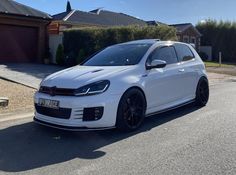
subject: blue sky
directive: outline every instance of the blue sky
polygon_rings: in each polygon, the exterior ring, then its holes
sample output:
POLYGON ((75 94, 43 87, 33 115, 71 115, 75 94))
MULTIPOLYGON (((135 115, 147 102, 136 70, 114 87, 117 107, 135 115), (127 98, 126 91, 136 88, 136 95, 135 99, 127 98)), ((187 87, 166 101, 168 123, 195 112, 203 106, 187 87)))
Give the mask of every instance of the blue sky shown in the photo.
MULTIPOLYGON (((145 20, 157 20, 169 24, 190 22, 195 24, 199 21, 210 18, 220 20, 229 20, 233 21, 236 20, 236 0, 70 0, 72 8, 85 11, 89 11, 95 9, 99 7, 103 7, 104 9, 118 12, 122 12, 145 20)), ((50 14, 55 14, 60 12, 65 11, 65 8, 67 0, 16 0, 16 1, 30 6, 50 14)))

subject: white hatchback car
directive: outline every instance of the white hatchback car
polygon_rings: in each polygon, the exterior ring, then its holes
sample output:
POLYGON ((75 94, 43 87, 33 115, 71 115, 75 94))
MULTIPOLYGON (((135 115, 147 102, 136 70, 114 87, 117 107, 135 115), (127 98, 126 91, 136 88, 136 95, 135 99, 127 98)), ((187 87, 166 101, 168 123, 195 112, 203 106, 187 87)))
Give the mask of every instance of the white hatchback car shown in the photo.
POLYGON ((191 45, 178 42, 166 41, 161 41, 153 39, 141 40, 124 43, 108 47, 92 56, 82 64, 53 74, 47 77, 41 82, 39 91, 35 95, 35 115, 34 120, 40 124, 52 127, 69 130, 95 130, 112 128, 116 127, 123 130, 129 131, 137 129, 142 123, 144 117, 182 106, 189 103, 194 102, 198 105, 203 106, 207 104, 209 96, 209 90, 208 81, 204 64, 195 50, 191 45))

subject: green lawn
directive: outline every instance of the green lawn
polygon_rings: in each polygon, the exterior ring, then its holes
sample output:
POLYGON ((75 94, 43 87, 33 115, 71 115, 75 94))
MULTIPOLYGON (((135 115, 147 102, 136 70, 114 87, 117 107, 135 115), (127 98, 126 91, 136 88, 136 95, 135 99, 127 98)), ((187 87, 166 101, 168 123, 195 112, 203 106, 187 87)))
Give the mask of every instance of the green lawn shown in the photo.
MULTIPOLYGON (((208 62, 204 62, 206 67, 219 67, 219 63, 215 62, 210 62, 206 61, 208 62)), ((222 66, 220 67, 231 68, 236 66, 235 64, 227 64, 229 63, 225 64, 226 63, 220 65, 222 66)))

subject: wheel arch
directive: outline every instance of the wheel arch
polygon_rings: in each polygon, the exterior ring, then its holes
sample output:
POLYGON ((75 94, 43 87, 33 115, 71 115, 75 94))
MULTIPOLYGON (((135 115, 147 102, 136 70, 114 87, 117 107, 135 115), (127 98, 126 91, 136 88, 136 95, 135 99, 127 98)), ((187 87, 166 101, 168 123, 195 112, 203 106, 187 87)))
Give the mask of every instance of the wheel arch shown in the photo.
POLYGON ((146 110, 147 108, 147 101, 146 96, 142 88, 138 86, 132 86, 128 88, 127 88, 121 96, 119 100, 117 111, 118 114, 118 111, 121 100, 126 93, 130 90, 132 89, 136 89, 140 91, 143 95, 145 100, 146 110))
POLYGON ((207 76, 205 75, 201 75, 203 76, 200 76, 198 80, 197 85, 198 86, 200 81, 203 79, 207 80, 208 85, 209 83, 209 81, 207 76))
POLYGON ((123 94, 121 98, 122 98, 125 93, 132 89, 136 89, 140 91, 143 95, 145 100, 146 108, 147 106, 147 101, 146 96, 143 90, 143 89, 138 86, 131 86, 133 87, 129 87, 123 94))

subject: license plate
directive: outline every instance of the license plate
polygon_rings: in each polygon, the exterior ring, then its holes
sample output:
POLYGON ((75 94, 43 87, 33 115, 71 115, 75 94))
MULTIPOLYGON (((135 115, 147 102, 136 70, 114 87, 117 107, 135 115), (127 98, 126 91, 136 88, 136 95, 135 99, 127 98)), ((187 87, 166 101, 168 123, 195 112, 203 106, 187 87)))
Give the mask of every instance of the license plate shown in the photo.
POLYGON ((58 109, 59 107, 59 101, 46 99, 39 99, 38 104, 40 106, 49 108, 58 109))

